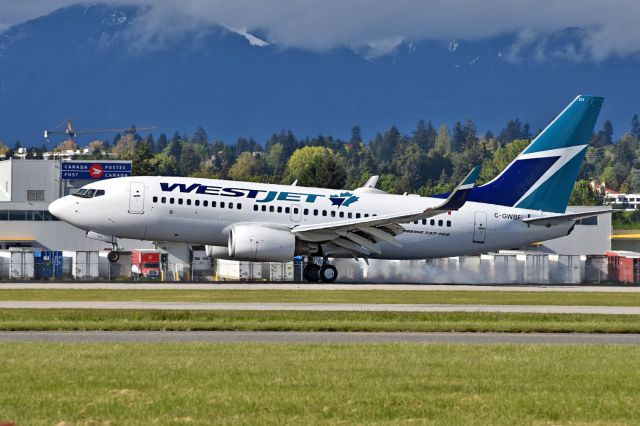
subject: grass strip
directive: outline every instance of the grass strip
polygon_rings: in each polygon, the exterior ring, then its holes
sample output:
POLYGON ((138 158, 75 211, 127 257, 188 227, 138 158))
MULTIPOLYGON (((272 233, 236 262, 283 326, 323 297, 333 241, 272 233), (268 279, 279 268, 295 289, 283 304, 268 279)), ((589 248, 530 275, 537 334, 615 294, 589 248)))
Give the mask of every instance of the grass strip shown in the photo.
POLYGON ((477 291, 396 291, 302 290, 180 290, 115 290, 93 289, 89 290, 79 289, 0 289, 0 300, 5 301, 157 301, 180 302, 219 302, 344 303, 419 304, 464 304, 533 305, 640 306, 640 293, 592 292, 569 292, 477 291))
POLYGON ((188 424, 192 425, 217 424, 402 424, 409 423, 447 425, 552 424, 637 424, 640 420, 640 348, 631 346, 600 346, 494 345, 486 346, 391 344, 141 344, 79 344, 17 343, 0 343, 0 383, 4 383, 4 391, 0 393, 0 420, 32 425, 69 424, 188 424))
POLYGON ((497 313, 415 313, 393 312, 310 312, 288 311, 166 311, 144 310, 76 310, 57 309, 45 310, 16 309, 0 311, 0 331, 41 331, 64 330, 97 331, 192 330, 302 331, 357 331, 490 332, 565 332, 588 333, 640 333, 640 321, 636 315, 559 314, 497 313))

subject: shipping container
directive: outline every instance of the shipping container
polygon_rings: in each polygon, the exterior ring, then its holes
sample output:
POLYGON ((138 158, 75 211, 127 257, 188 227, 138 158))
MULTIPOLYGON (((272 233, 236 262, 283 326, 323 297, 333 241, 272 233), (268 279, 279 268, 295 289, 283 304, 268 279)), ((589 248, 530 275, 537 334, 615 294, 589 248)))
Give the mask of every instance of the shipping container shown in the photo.
POLYGON ((111 280, 115 279, 130 278, 131 276, 131 252, 120 251, 118 261, 113 263, 108 260, 107 258, 109 251, 102 251, 98 253, 99 259, 99 274, 100 278, 111 280))
POLYGON ((237 261, 220 259, 216 259, 216 275, 219 280, 232 280, 251 281, 262 280, 262 264, 258 262, 241 261, 237 261))
POLYGON ((32 251, 14 250, 0 250, 0 276, 11 279, 21 280, 34 279, 34 255, 32 251))
POLYGON ((71 259, 71 274, 74 279, 81 280, 95 280, 100 278, 100 263, 98 251, 64 251, 64 257, 71 259))
POLYGON ((37 250, 33 252, 34 258, 34 278, 45 280, 52 279, 58 279, 62 278, 64 269, 63 266, 63 255, 62 251, 37 250))
POLYGON ((294 280, 294 264, 291 260, 287 262, 268 262, 264 264, 267 273, 263 272, 263 277, 268 280, 274 282, 286 282, 294 280))

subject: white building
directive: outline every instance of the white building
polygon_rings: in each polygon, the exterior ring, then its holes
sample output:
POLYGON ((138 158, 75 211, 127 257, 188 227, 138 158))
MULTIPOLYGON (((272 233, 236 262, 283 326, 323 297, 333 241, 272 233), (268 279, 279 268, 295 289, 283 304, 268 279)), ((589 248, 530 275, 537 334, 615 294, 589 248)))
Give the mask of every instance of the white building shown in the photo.
MULTIPOLYGON (((110 249, 109 245, 99 241, 87 239, 84 231, 60 221, 48 212, 49 203, 61 196, 72 193, 77 188, 89 183, 91 179, 74 178, 70 179, 64 178, 61 170, 63 161, 55 160, 32 160, 11 159, 0 162, 0 249, 15 247, 29 247, 54 250, 97 250, 110 249)), ((133 240, 120 240, 120 244, 123 249, 142 248, 153 248, 152 243, 133 240)), ((130 171, 131 161, 118 162, 108 161, 117 165, 125 165, 130 171)), ((69 164, 79 164, 88 162, 71 162, 69 164)))

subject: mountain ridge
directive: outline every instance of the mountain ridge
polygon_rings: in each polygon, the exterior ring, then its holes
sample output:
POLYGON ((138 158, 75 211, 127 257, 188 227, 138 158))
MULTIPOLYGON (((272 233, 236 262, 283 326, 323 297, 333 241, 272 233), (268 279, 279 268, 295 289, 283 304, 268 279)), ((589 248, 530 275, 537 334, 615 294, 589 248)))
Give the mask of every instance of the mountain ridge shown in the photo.
POLYGON ((202 125, 212 138, 233 142, 238 137, 252 137, 261 142, 282 129, 290 129, 299 136, 323 134, 347 138, 352 126, 359 125, 367 139, 395 124, 405 133, 411 132, 419 119, 431 120, 436 126, 472 118, 480 130, 498 132, 512 117, 531 124, 532 129, 541 128, 578 94, 595 94, 607 97, 601 118, 611 118, 618 134, 624 133, 640 99, 633 85, 640 61, 637 57, 611 58, 597 63, 579 57, 561 56, 559 52, 580 52, 580 29, 571 29, 537 43, 522 44, 516 35, 507 35, 480 41, 445 41, 401 42, 391 53, 371 57, 370 52, 341 48, 320 52, 281 47, 260 35, 213 26, 180 33, 169 32, 160 39, 151 39, 144 43, 134 37, 140 7, 95 5, 71 6, 18 25, 0 34, 0 116, 0 138, 10 145, 18 138, 25 146, 42 145, 42 130, 68 117, 105 127, 157 125, 160 133, 190 132, 202 125), (260 46, 252 44, 251 37, 270 43, 260 46), (543 44, 548 58, 538 59, 543 44))

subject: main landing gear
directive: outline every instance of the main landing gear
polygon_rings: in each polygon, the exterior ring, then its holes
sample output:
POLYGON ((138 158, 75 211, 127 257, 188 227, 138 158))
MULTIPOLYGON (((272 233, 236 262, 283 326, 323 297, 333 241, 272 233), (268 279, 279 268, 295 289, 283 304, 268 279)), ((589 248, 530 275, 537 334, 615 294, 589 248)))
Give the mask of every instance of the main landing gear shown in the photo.
POLYGON ((107 254, 107 258, 109 262, 114 263, 118 261, 120 256, 118 250, 119 250, 117 244, 113 243, 115 244, 112 244, 112 251, 111 251, 107 254))
POLYGON ((307 264, 303 270, 303 278, 307 281, 312 282, 316 282, 321 281, 325 283, 331 283, 336 280, 338 275, 337 270, 333 265, 328 264, 324 258, 322 260, 322 264, 321 266, 315 263, 312 257, 310 257, 307 264))

